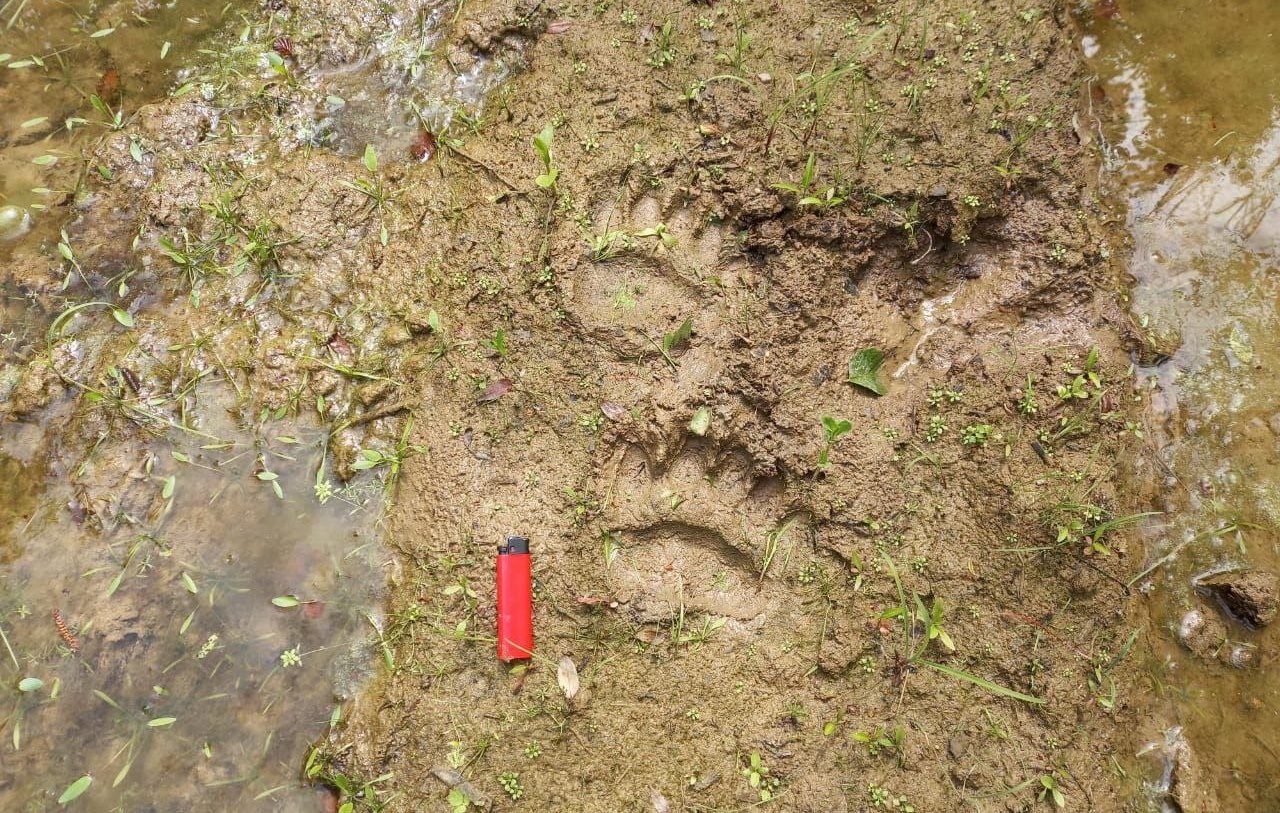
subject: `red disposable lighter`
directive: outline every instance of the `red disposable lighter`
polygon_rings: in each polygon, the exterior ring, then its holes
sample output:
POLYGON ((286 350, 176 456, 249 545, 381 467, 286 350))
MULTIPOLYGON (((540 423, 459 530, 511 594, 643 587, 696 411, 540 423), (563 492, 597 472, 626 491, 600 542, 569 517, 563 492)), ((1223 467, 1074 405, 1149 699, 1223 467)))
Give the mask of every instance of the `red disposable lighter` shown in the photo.
POLYGON ((503 661, 527 659, 532 656, 533 640, 532 619, 531 564, 528 538, 510 535, 504 544, 499 544, 496 566, 498 658, 503 661))

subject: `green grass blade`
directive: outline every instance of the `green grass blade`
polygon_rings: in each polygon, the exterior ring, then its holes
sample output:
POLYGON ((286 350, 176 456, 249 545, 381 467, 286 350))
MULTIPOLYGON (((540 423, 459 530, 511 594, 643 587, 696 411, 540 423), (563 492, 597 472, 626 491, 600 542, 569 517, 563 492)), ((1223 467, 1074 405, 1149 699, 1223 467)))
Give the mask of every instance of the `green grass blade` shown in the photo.
POLYGON ((937 663, 921 659, 919 663, 945 675, 965 681, 985 689, 997 695, 1037 705, 1044 705, 1045 699, 1027 695, 1005 687, 967 672, 937 663))

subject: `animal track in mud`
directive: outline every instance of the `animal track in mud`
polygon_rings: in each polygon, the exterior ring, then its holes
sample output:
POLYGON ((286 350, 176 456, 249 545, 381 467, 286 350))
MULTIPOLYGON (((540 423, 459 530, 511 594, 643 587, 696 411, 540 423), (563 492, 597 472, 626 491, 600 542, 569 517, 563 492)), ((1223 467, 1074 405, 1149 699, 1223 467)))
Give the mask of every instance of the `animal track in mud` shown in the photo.
MULTIPOLYGON (((758 624, 790 603, 788 593, 773 580, 781 565, 782 554, 777 555, 769 579, 760 578, 760 563, 767 536, 787 520, 781 489, 753 477, 750 459, 736 451, 718 458, 700 444, 686 447, 667 468, 655 469, 639 446, 631 445, 618 454, 607 522, 620 539, 618 554, 608 573, 615 595, 629 606, 641 622, 669 620, 681 611, 706 613, 758 624)), ((779 535, 779 551, 797 543, 797 529, 779 535)))
POLYGON ((723 272, 721 257, 724 239, 722 227, 711 224, 694 210, 645 196, 633 201, 626 190, 621 198, 607 202, 596 214, 589 252, 573 279, 571 306, 585 327, 599 340, 616 344, 621 341, 629 352, 650 352, 654 349, 644 336, 657 337, 675 328, 704 302, 700 279, 723 272))

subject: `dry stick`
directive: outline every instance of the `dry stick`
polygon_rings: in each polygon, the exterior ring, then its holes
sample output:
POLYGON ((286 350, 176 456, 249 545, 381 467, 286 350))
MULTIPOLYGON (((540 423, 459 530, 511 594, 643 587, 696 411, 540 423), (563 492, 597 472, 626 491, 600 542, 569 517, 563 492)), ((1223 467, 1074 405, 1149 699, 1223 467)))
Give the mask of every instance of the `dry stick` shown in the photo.
POLYGON ((505 186, 512 192, 520 192, 519 188, 513 184, 489 165, 480 160, 473 157, 457 147, 447 146, 447 149, 475 167, 482 169, 505 186))

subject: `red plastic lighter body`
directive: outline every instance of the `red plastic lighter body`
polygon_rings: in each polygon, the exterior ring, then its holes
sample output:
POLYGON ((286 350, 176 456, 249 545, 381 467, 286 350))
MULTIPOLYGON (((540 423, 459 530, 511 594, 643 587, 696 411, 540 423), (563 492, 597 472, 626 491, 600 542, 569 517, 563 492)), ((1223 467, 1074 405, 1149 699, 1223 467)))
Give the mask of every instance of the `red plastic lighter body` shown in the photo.
POLYGON ((533 649, 531 563, 528 538, 512 536, 505 543, 499 546, 496 562, 497 622, 497 652, 500 660, 509 661, 531 658, 533 649))

